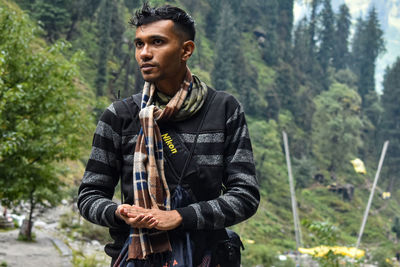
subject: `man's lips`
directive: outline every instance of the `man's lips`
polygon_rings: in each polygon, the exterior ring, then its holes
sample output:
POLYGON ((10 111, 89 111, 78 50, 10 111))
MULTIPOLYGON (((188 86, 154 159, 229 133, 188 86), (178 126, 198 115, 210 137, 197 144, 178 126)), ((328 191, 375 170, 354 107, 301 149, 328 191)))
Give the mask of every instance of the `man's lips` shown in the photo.
POLYGON ((140 67, 144 72, 149 71, 157 66, 153 64, 149 64, 145 63, 147 64, 142 64, 140 67))

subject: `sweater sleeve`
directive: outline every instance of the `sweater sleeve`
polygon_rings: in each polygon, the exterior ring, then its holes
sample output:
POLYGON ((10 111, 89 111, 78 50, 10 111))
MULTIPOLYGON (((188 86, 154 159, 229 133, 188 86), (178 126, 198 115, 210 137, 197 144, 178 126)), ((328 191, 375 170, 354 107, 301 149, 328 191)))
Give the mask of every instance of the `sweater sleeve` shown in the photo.
POLYGON ((81 214, 84 218, 93 223, 112 228, 117 228, 125 223, 114 215, 117 208, 118 204, 112 201, 114 190, 119 180, 121 168, 121 158, 117 155, 121 155, 121 124, 116 112, 113 104, 111 104, 102 115, 99 121, 94 135, 91 152, 78 193, 78 199, 77 204, 81 214))
POLYGON ((256 178, 252 149, 244 113, 240 104, 226 122, 226 132, 224 162, 224 171, 223 184, 225 188, 224 193, 216 199, 200 202, 178 210, 182 217, 182 227, 185 229, 219 229, 233 225, 243 221, 252 216, 257 210, 260 199, 258 182, 256 178))

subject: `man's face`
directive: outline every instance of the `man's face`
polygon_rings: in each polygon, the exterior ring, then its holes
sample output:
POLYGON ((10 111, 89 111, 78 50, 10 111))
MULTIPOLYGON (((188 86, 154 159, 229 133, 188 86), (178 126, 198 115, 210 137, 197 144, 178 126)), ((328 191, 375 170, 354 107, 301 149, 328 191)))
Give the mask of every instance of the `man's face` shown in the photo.
POLYGON ((136 29, 135 48, 136 46, 135 55, 136 59, 140 67, 143 77, 145 81, 158 83, 161 82, 165 83, 176 80, 178 75, 187 68, 183 59, 184 50, 183 45, 183 41, 174 28, 174 22, 170 20, 161 20, 140 26, 136 29))

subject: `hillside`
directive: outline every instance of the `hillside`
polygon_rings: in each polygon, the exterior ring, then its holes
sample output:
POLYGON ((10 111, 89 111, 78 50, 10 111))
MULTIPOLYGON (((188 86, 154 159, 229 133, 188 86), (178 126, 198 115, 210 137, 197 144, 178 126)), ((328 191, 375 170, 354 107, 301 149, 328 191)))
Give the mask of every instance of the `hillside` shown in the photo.
MULTIPOLYGON (((380 266, 390 266, 385 258, 392 258, 400 249, 393 226, 400 215, 400 193, 397 180, 400 163, 399 125, 400 117, 397 105, 399 93, 396 77, 399 63, 388 67, 385 72, 385 81, 382 96, 377 96, 374 77, 377 59, 384 51, 384 36, 374 8, 354 24, 346 5, 333 12, 330 0, 311 1, 309 17, 294 24, 294 0, 251 0, 245 1, 189 0, 149 1, 157 5, 165 3, 181 6, 194 16, 197 25, 196 50, 189 64, 192 72, 209 85, 232 94, 238 98, 246 111, 262 198, 258 213, 249 220, 234 227, 241 236, 246 248, 243 252, 243 265, 294 266, 292 262, 280 262, 277 255, 296 250, 287 171, 281 131, 288 132, 302 233, 303 245, 309 247, 325 244, 351 246, 355 245, 384 140, 390 140, 389 149, 360 247, 368 252, 367 261, 379 262, 380 266), (366 165, 367 174, 357 174, 349 161, 360 157, 366 165), (382 199, 381 194, 387 191, 391 192, 390 199, 382 199), (341 188, 354 188, 354 195, 341 188), (350 31, 354 31, 354 37, 350 38, 350 31)), ((78 65, 80 84, 96 97, 88 111, 95 122, 104 108, 120 94, 123 98, 141 90, 143 81, 134 58, 134 48, 132 42, 134 31, 127 23, 133 11, 140 6, 140 1, 119 0, 107 1, 0 0, 0 8, 4 8, 5 3, 16 3, 32 20, 44 29, 35 35, 43 42, 35 45, 51 46, 61 40, 72 45, 61 51, 66 60, 72 60, 78 51, 82 51, 78 65)), ((93 136, 80 136, 87 145, 93 136)), ((77 160, 85 162, 89 154, 85 154, 77 160)), ((77 184, 81 178, 77 173, 74 178, 77 184)), ((0 149, 0 163, 4 154, 0 149)))

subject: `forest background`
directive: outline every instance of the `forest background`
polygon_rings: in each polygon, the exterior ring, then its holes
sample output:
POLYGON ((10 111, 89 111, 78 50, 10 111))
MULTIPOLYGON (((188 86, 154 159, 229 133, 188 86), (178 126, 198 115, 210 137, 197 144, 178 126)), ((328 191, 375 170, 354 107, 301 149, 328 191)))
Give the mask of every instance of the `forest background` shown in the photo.
MULTIPOLYGON (((351 246, 355 243, 384 140, 390 141, 381 177, 361 244, 368 252, 368 260, 378 262, 384 267, 399 249, 400 225, 400 196, 398 176, 400 165, 400 59, 386 68, 381 95, 375 89, 375 70, 378 57, 385 52, 385 40, 376 11, 373 7, 353 24, 348 7, 344 4, 334 13, 330 0, 308 0, 310 12, 294 25, 294 0, 201 0, 152 0, 150 4, 159 5, 166 3, 181 6, 195 18, 197 27, 196 50, 189 63, 191 70, 212 87, 235 95, 243 105, 247 115, 262 198, 257 215, 235 227, 243 239, 246 249, 242 254, 245 266, 260 264, 280 266, 276 255, 296 250, 286 165, 281 132, 288 132, 304 247, 326 244, 351 246), (364 160, 367 174, 356 173, 350 161, 356 158, 364 160), (388 200, 381 197, 382 192, 391 192, 388 200)), ((90 150, 90 144, 97 120, 104 109, 120 95, 126 97, 140 91, 144 82, 134 58, 133 29, 128 26, 129 17, 141 4, 141 0, 14 0, 0 0, 0 199, 3 204, 14 206, 24 201, 29 203, 32 210, 39 205, 57 205, 67 192, 74 197, 90 150)))

